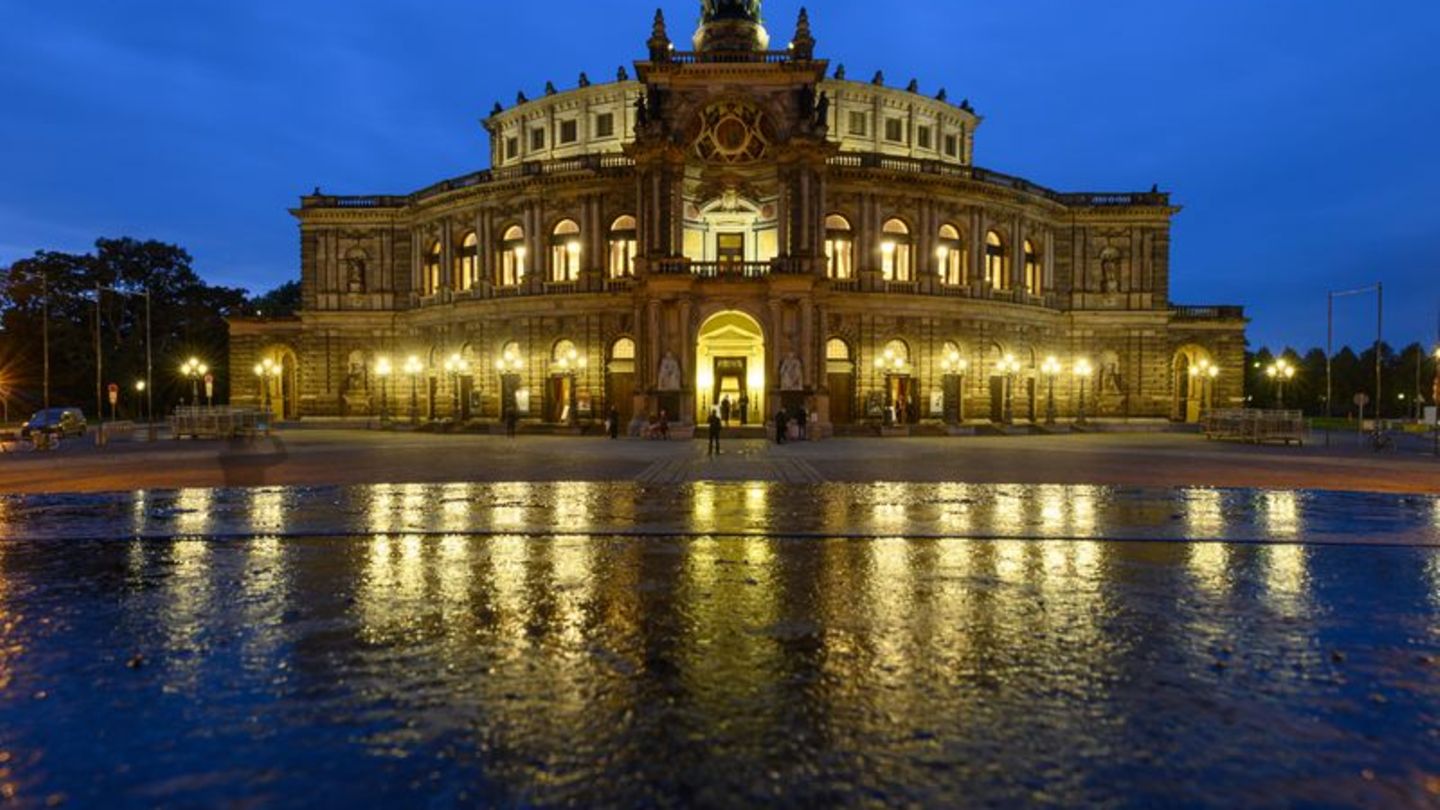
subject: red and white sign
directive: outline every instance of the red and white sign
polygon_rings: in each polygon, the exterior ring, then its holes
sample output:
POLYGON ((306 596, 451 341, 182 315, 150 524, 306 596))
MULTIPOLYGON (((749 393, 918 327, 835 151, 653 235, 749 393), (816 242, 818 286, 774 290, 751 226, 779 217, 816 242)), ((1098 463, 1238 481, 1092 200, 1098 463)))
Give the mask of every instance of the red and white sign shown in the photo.
POLYGON ((107 386, 108 396, 108 400, 112 407, 116 405, 118 400, 119 385, 112 383, 107 386))
POLYGON ((205 393, 207 400, 213 398, 213 387, 214 377, 210 374, 206 374, 204 378, 205 388, 205 393))

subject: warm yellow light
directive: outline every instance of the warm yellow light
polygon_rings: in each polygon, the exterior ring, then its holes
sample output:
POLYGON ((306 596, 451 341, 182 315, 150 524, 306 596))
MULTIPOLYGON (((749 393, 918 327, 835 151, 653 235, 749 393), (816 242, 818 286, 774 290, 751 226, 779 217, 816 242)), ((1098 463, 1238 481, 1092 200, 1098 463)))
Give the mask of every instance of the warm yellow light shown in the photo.
POLYGON ((578 256, 581 252, 581 243, 578 241, 571 241, 566 244, 566 251, 572 256, 578 256))
POLYGON ((376 374, 382 378, 389 376, 393 372, 392 364, 389 358, 383 356, 377 359, 375 367, 376 374))
POLYGON ((1211 365, 1207 372, 1209 377, 1213 379, 1218 377, 1220 370, 1217 366, 1211 365))
POLYGON ((257 377, 264 375, 265 371, 264 367, 260 364, 256 364, 254 367, 254 373, 257 377))
POLYGON ((962 357, 956 360, 956 368, 958 372, 963 373, 968 370, 968 360, 962 357))
POLYGON ((881 251, 885 254, 889 255, 894 253, 897 246, 895 242, 887 240, 881 243, 881 251))
POLYGON ((415 375, 419 373, 423 370, 423 366, 417 356, 413 355, 407 358, 404 367, 404 372, 409 375, 415 375))
POLYGON ((1083 357, 1076 360, 1074 372, 1077 376, 1088 377, 1093 373, 1093 368, 1089 360, 1083 357))
POLYGON ((147 388, 145 380, 138 380, 135 384, 135 388, 137 392, 142 392, 147 388))
POLYGON ((1056 375, 1060 372, 1061 368, 1060 364, 1057 358, 1053 356, 1048 356, 1043 362, 1041 371, 1048 376, 1052 376, 1056 375))

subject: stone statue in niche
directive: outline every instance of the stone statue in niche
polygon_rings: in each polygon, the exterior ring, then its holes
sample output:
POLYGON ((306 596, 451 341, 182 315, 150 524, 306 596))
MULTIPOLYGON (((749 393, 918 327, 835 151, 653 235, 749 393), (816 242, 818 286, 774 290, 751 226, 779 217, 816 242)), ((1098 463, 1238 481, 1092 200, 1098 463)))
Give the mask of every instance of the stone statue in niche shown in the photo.
POLYGON ((366 389, 366 365, 364 352, 354 351, 349 354, 345 384, 345 393, 363 393, 366 389))
POLYGON ((357 251, 348 256, 345 260, 346 268, 347 290, 352 293, 361 293, 365 292, 366 258, 362 252, 357 251))
POLYGON ((1120 286, 1119 278, 1120 268, 1120 252, 1113 247, 1108 247, 1101 251, 1100 256, 1103 292, 1111 294, 1119 292, 1120 286))
POLYGON ((793 352, 787 354, 780 366, 781 389, 785 391, 796 391, 803 390, 804 386, 802 361, 793 352))
POLYGON ((657 389, 663 391, 681 391, 681 368, 673 353, 667 352, 661 361, 657 381, 657 389))

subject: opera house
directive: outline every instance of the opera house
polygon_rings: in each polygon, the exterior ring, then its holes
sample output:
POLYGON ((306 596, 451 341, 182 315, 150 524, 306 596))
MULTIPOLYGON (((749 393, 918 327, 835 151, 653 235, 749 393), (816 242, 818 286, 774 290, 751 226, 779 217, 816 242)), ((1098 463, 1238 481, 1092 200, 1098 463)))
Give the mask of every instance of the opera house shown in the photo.
POLYGON ((883 424, 902 431, 997 423, 1040 424, 1049 416, 1195 421, 1203 408, 1241 400, 1245 318, 1240 306, 1179 306, 1170 297, 1170 221, 1179 210, 1164 191, 1062 192, 973 163, 982 118, 968 102, 887 83, 882 74, 858 80, 819 56, 805 11, 786 42, 771 42, 757 0, 706 0, 693 39, 675 39, 657 12, 645 59, 595 82, 583 74, 573 89, 546 88, 486 117, 490 167, 400 195, 337 196, 319 191, 301 198, 298 209, 303 308, 295 318, 236 318, 230 328, 236 404, 267 402, 287 418, 388 415, 485 426, 513 411, 524 430, 580 430, 614 409, 632 426, 661 411, 681 425, 694 423, 725 398, 757 424, 783 407, 808 409, 812 436, 872 430, 883 424), (283 372, 246 383, 240 375, 267 358, 283 372))

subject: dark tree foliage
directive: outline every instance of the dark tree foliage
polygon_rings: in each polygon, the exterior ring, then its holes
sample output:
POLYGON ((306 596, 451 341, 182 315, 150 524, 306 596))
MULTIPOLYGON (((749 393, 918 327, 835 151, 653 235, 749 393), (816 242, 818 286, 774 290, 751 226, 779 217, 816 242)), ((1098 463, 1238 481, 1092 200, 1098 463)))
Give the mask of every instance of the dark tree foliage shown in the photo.
POLYGON ((295 315, 301 307, 301 287, 299 281, 291 281, 283 284, 265 293, 251 298, 247 303, 246 315, 269 318, 288 317, 295 315))
MULTIPOLYGON (((1279 407, 1279 386, 1264 371, 1281 356, 1297 368, 1296 376, 1284 386, 1285 408, 1298 408, 1313 416, 1326 415, 1326 355, 1322 348, 1312 348, 1302 357, 1288 348, 1277 354, 1263 348, 1246 356, 1246 390, 1251 406, 1265 408, 1279 407)), ((1434 384, 1437 364, 1432 349, 1415 342, 1398 352, 1383 342, 1380 348, 1381 417, 1390 418, 1415 417, 1422 406, 1435 404, 1434 384)), ((1358 354, 1348 346, 1337 351, 1330 361, 1331 393, 1333 400, 1332 414, 1337 417, 1357 417, 1355 396, 1362 393, 1368 398, 1367 418, 1375 413, 1375 348, 1372 344, 1358 354)))
POLYGON ((136 416, 141 397, 135 392, 135 382, 146 377, 145 291, 149 290, 155 413, 162 414, 189 392, 189 383, 179 375, 178 365, 192 355, 203 359, 215 374, 217 403, 228 399, 228 332, 225 317, 244 311, 245 291, 206 284, 193 270, 191 256, 181 248, 159 242, 122 238, 97 240, 94 252, 80 255, 45 250, 0 270, 0 366, 20 406, 38 407, 42 400, 42 353, 45 303, 48 299, 52 406, 77 406, 93 417, 96 406, 96 349, 97 287, 102 386, 113 382, 121 387, 120 416, 136 416))

